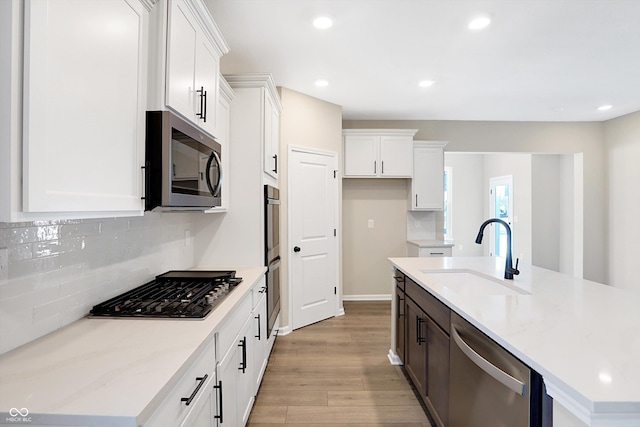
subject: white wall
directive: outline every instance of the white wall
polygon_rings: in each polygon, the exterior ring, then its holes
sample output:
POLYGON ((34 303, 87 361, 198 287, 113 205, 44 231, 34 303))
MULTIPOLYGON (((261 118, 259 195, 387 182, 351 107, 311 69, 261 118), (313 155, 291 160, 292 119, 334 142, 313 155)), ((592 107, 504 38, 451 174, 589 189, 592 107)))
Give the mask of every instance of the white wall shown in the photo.
POLYGON ((390 295, 391 291, 389 286, 390 268, 387 258, 406 256, 407 187, 406 179, 351 179, 343 179, 343 292, 345 296, 353 296, 390 295), (374 220, 374 228, 368 228, 368 220, 374 220))
POLYGON ((172 269, 185 269, 194 266, 193 239, 185 239, 185 232, 192 233, 192 213, 146 213, 144 217, 79 220, 58 220, 21 223, 0 223, 0 247, 9 248, 8 279, 0 282, 0 354, 8 351, 86 316, 94 305, 153 279, 156 275, 172 269))
POLYGON ((640 253, 640 111, 609 121, 605 123, 605 132, 607 156, 607 163, 609 172, 608 189, 608 199, 609 213, 608 220, 609 234, 608 246, 609 278, 608 282, 614 286, 640 291, 640 281, 638 277, 637 258, 640 253))
POLYGON ((569 223, 564 216, 561 194, 562 185, 560 181, 561 173, 561 157, 554 155, 533 155, 531 160, 532 174, 532 180, 531 197, 533 210, 532 219, 532 232, 535 237, 532 241, 532 264, 541 267, 560 272, 560 240, 561 223, 569 223))
POLYGON ((453 251, 453 256, 483 256, 483 246, 475 244, 475 239, 480 225, 486 218, 484 208, 488 198, 484 181, 484 155, 472 153, 461 153, 445 152, 445 166, 452 167, 452 226, 454 246, 453 251))

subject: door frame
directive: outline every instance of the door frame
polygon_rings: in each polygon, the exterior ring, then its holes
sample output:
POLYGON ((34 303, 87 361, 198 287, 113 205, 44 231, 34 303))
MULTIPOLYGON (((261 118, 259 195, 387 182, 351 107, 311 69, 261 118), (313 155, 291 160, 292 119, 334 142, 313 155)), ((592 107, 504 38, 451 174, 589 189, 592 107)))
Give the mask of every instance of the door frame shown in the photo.
POLYGON ((335 301, 335 316, 345 315, 342 307, 341 254, 340 248, 341 234, 341 223, 340 219, 341 211, 340 199, 341 201, 340 182, 341 176, 339 172, 339 158, 337 152, 293 145, 289 144, 287 148, 287 199, 287 238, 287 282, 288 301, 287 301, 289 317, 287 331, 283 331, 285 334, 293 331, 293 317, 294 313, 293 306, 293 263, 291 262, 290 249, 293 245, 292 238, 292 205, 290 202, 292 183, 292 156, 295 152, 325 156, 335 159, 336 171, 335 169, 337 190, 336 193, 334 218, 336 226, 337 237, 334 241, 335 258, 336 266, 335 278, 337 289, 335 301))

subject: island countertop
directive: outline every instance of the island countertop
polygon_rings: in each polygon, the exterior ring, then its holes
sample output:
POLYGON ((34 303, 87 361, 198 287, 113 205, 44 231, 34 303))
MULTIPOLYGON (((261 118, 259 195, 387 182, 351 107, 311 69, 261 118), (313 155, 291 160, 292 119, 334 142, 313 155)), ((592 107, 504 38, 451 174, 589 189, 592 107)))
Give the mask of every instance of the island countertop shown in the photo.
POLYGON ((543 376, 548 393, 553 399, 586 424, 593 426, 640 426, 640 293, 617 288, 532 266, 520 264, 521 273, 512 280, 504 280, 504 258, 482 257, 448 257, 444 258, 389 258, 392 265, 402 271, 434 296, 543 376), (478 291, 467 292, 447 286, 446 280, 440 280, 428 272, 476 272, 520 291, 504 295, 478 291))
POLYGON ((146 422, 204 347, 211 340, 215 330, 229 318, 234 309, 264 275, 265 267, 237 268, 236 273, 244 281, 231 293, 203 320, 107 318, 84 318, 0 356, 0 425, 5 425, 5 416, 9 417, 11 409, 28 411, 30 421, 19 425, 140 426, 146 422))

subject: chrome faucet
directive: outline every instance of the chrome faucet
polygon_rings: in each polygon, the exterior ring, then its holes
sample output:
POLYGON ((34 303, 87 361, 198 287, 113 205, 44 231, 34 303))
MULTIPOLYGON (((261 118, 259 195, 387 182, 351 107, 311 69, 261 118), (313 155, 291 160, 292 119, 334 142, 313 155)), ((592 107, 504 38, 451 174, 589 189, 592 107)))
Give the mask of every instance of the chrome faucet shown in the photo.
POLYGON ((475 241, 475 243, 480 244, 482 243, 483 235, 484 230, 488 224, 495 222, 502 224, 506 228, 507 234, 507 251, 505 269, 504 278, 512 280, 514 275, 519 275, 519 270, 517 269, 519 261, 519 259, 516 259, 516 265, 514 269, 512 262, 512 240, 511 229, 507 222, 497 218, 491 218, 493 219, 486 220, 481 226, 475 241))

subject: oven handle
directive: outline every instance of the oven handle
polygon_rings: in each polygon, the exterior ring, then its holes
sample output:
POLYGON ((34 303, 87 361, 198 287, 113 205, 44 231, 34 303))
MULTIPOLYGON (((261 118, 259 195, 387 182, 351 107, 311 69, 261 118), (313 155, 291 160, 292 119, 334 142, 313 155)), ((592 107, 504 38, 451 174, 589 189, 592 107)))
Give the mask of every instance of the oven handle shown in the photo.
POLYGON ((455 342, 462 352, 475 364, 486 373, 516 393, 522 396, 526 395, 526 384, 508 374, 497 367, 481 356, 466 343, 460 336, 456 328, 452 324, 451 333, 455 342))
POLYGON ((214 197, 218 197, 222 182, 223 178, 223 174, 220 157, 218 155, 216 151, 213 151, 209 158, 207 162, 206 169, 206 182, 210 192, 214 197), (215 188, 211 182, 211 176, 210 171, 213 160, 215 160, 217 165, 218 171, 218 179, 215 188))
POLYGON ((280 256, 278 256, 272 260, 267 267, 267 271, 269 272, 277 269, 280 267, 281 261, 280 256))

